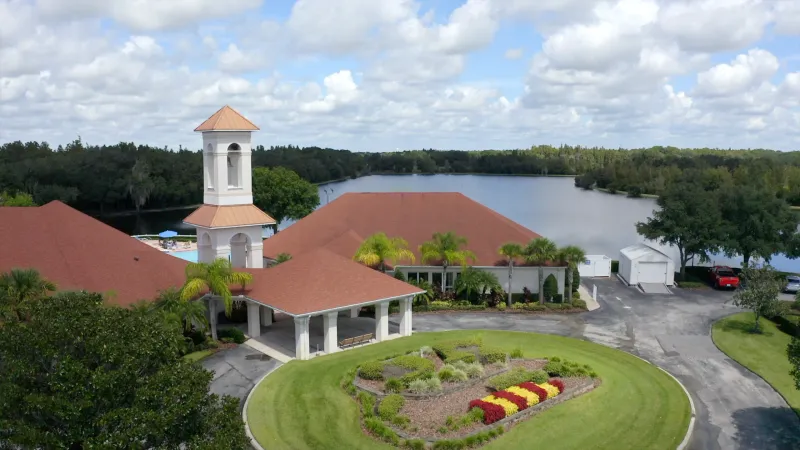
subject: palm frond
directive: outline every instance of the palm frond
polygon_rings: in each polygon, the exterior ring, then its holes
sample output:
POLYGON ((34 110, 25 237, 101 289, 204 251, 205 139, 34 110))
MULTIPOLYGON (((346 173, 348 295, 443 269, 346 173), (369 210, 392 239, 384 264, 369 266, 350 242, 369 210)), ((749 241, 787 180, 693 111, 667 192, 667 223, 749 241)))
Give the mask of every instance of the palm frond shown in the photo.
POLYGON ((191 300, 195 298, 210 288, 210 286, 206 280, 201 278, 193 278, 186 281, 180 292, 181 292, 181 299, 185 301, 191 300))

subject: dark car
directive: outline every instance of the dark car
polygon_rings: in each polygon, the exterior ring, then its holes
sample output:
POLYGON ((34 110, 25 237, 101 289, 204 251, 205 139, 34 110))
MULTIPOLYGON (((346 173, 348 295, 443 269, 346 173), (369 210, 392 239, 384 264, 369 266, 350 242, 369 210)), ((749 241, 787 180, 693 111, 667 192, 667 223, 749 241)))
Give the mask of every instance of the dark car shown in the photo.
POLYGON ((786 276, 786 283, 783 289, 784 293, 798 293, 800 290, 800 276, 786 276))

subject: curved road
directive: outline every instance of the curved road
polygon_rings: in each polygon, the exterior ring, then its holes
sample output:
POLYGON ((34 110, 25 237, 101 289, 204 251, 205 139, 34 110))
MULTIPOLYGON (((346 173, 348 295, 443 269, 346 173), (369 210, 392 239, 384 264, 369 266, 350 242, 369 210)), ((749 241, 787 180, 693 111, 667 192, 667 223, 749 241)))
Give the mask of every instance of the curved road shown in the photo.
POLYGON ((729 358, 716 348, 710 337, 710 327, 715 320, 740 310, 725 301, 731 300, 731 294, 713 291, 678 292, 674 295, 645 295, 612 279, 608 280, 590 280, 585 284, 597 284, 601 308, 593 312, 566 316, 543 316, 484 314, 442 314, 414 315, 415 331, 438 331, 460 329, 494 329, 526 331, 555 334, 585 339, 623 350, 641 357, 665 369, 681 381, 693 397, 697 411, 697 422, 688 448, 694 450, 727 450, 731 449, 792 450, 800 449, 800 421, 778 393, 763 380, 729 358))

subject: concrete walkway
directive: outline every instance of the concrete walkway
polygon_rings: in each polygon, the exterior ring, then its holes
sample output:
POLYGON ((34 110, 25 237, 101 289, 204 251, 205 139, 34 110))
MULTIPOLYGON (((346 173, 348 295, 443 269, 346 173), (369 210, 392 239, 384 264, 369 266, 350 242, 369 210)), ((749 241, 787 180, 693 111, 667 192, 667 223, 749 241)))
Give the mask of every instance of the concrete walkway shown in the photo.
POLYGON ((203 367, 215 373, 210 388, 211 392, 220 395, 230 395, 243 401, 258 380, 266 374, 278 368, 282 363, 272 358, 266 359, 262 353, 244 345, 240 345, 234 348, 218 352, 200 362, 203 367))
POLYGON ((546 316, 495 314, 415 314, 414 331, 434 331, 464 329, 496 329, 548 333, 584 339, 623 350, 641 357, 667 370, 683 383, 693 397, 697 411, 697 424, 688 448, 695 450, 727 450, 731 449, 788 450, 800 449, 800 421, 780 396, 762 379, 728 358, 710 340, 710 328, 713 321, 740 310, 730 304, 731 293, 708 290, 688 291, 673 289, 673 295, 643 294, 636 289, 624 286, 615 279, 589 280, 588 285, 597 284, 600 309, 578 315, 550 315, 546 316))

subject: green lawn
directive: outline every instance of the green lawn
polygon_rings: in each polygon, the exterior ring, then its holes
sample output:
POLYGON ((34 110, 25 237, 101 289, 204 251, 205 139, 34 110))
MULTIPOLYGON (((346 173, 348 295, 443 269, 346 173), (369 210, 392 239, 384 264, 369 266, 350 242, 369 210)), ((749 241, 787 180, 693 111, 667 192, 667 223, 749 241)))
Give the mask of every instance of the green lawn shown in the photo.
POLYGON ((763 330, 763 334, 755 334, 751 333, 754 317, 753 313, 740 313, 719 320, 712 327, 712 337, 716 345, 731 358, 759 375, 763 378, 782 394, 792 408, 800 415, 800 392, 796 388, 793 379, 789 373, 791 369, 786 352, 791 337, 782 331, 771 321, 762 318, 760 322, 763 330))
POLYGON ((183 359, 193 362, 199 361, 213 354, 217 350, 209 349, 205 349, 207 350, 202 350, 190 353, 183 356, 183 359))
POLYGON ((302 362, 293 360, 268 376, 255 390, 248 405, 247 414, 252 432, 262 447, 270 449, 389 449, 394 447, 379 442, 364 434, 359 425, 357 404, 339 387, 339 382, 348 370, 363 362, 380 357, 420 348, 433 342, 482 335, 484 343, 510 350, 520 346, 527 357, 561 356, 592 365, 604 383, 592 392, 558 405, 523 422, 484 448, 491 449, 528 448, 537 443, 544 445, 550 450, 582 448, 624 450, 642 450, 675 449, 686 433, 690 416, 689 402, 681 387, 670 377, 655 367, 626 353, 585 341, 549 335, 514 332, 465 330, 439 333, 417 333, 413 336, 302 362))

